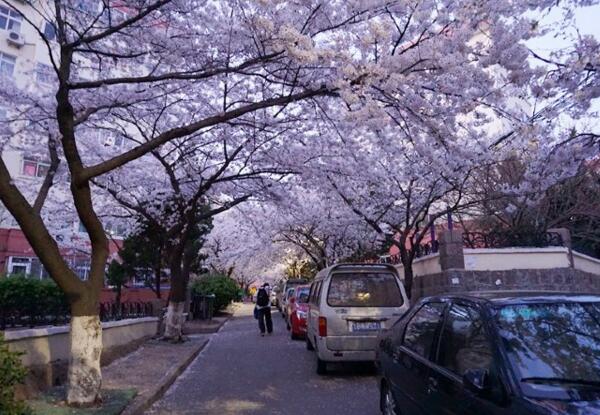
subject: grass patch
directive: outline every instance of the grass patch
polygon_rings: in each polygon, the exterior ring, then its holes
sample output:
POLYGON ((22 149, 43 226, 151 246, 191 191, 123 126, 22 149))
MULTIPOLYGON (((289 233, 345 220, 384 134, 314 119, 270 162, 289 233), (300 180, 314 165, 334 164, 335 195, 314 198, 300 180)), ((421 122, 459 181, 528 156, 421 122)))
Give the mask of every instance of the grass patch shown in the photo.
POLYGON ((66 393, 64 387, 59 388, 54 388, 44 394, 35 400, 31 400, 27 402, 29 406, 32 410, 33 414, 46 415, 119 415, 133 399, 137 393, 135 389, 111 389, 102 390, 102 395, 103 401, 102 406, 87 408, 72 408, 67 406, 64 398, 66 393))

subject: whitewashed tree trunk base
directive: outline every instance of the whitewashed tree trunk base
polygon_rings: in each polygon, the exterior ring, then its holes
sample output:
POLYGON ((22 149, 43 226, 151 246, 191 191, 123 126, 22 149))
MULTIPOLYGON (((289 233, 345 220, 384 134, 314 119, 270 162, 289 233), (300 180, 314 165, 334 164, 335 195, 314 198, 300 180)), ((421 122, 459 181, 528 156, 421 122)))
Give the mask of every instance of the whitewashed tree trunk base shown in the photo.
POLYGON ((102 332, 100 320, 98 316, 76 316, 71 318, 70 329, 70 339, 71 355, 68 373, 68 382, 67 401, 69 405, 78 406, 88 406, 101 402, 100 392, 102 380, 100 365, 100 361, 102 350, 102 332))
POLYGON ((184 313, 184 308, 185 302, 169 302, 167 312, 165 318, 165 329, 164 338, 167 340, 177 341, 181 341, 183 337, 184 313))

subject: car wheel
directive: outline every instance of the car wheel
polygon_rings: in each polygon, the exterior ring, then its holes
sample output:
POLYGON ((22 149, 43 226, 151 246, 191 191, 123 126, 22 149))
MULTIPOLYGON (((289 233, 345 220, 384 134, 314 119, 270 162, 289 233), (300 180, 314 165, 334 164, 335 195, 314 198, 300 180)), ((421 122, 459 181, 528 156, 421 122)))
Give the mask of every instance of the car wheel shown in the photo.
POLYGON ((313 346, 309 339, 308 334, 306 337, 306 349, 309 351, 314 351, 314 347, 313 346))
POLYGON ((291 340, 298 340, 299 338, 299 336, 294 333, 292 329, 291 334, 291 340))
POLYGON ((290 324, 286 322, 286 327, 289 332, 291 329, 291 328, 290 324))
POLYGON ((396 402, 390 389, 387 385, 383 385, 381 393, 381 410, 383 415, 400 415, 397 409, 396 402))
POLYGON ((316 371, 318 375, 323 375, 327 374, 327 363, 319 358, 317 356, 317 367, 316 371))

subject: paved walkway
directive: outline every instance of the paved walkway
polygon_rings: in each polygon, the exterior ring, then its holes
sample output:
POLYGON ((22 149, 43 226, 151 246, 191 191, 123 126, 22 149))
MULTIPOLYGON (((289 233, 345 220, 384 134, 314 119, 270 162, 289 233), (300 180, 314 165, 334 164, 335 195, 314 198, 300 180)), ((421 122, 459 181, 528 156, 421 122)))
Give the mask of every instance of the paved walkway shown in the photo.
POLYGON ((378 415, 378 394, 372 366, 340 366, 329 375, 322 377, 315 374, 315 354, 306 350, 304 341, 292 341, 279 314, 275 312, 273 316, 275 329, 272 336, 260 337, 256 321, 252 316, 252 305, 245 305, 236 311, 234 318, 227 322, 220 332, 212 335, 208 344, 192 364, 167 392, 163 399, 156 403, 147 414, 205 414, 209 415, 268 414, 304 414, 317 415, 321 414, 378 415))
POLYGON ((135 389, 137 394, 134 400, 124 413, 139 413, 154 402, 188 365, 205 345, 208 340, 209 336, 205 335, 194 335, 190 341, 179 344, 173 344, 159 340, 150 340, 134 352, 113 362, 103 369, 103 388, 110 389, 135 389))

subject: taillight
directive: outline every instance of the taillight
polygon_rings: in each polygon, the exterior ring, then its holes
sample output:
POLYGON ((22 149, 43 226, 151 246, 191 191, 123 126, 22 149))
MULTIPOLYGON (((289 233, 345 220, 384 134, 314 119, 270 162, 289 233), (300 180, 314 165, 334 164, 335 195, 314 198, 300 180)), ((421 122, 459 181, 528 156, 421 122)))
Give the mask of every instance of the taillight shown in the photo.
POLYGON ((326 337, 327 335, 327 319, 324 317, 319 317, 318 321, 319 329, 319 336, 322 337, 326 337))

